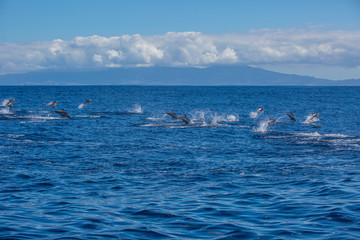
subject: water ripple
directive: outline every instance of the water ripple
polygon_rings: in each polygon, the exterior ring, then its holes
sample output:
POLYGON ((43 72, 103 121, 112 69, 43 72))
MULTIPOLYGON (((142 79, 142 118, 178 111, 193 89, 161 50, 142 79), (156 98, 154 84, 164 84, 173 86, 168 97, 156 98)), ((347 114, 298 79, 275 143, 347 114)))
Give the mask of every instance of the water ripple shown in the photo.
POLYGON ((0 88, 0 101, 11 95, 18 100, 13 109, 0 111, 0 239, 357 239, 360 235, 359 218, 360 176, 360 135, 358 131, 360 124, 357 114, 344 114, 348 111, 359 112, 360 88, 318 88, 312 93, 314 88, 202 87, 119 87, 84 86, 80 87, 26 87, 0 88), (42 104, 52 101, 48 96, 60 98, 65 92, 67 97, 59 102, 75 117, 69 120, 56 116, 42 104), (191 126, 163 115, 169 109, 191 116, 193 122, 191 126), (314 124, 302 124, 309 112, 320 111, 321 118, 314 124), (269 116, 279 120, 276 124, 254 131, 269 116), (289 110, 297 115, 298 123, 284 120, 289 110), (265 111, 251 119, 248 114, 263 105, 265 111), (79 104, 90 97, 95 101, 80 110, 79 104), (341 109, 342 114, 334 114, 335 109, 341 109), (22 99, 38 99, 31 102, 22 99))

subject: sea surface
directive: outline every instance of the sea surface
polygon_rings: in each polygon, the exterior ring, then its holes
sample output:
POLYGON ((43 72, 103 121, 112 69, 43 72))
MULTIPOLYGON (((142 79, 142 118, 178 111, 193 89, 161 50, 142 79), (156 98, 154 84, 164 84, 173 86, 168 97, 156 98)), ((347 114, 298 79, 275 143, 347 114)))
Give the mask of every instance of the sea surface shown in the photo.
POLYGON ((0 87, 0 239, 360 239, 360 87, 172 87, 150 86, 22 86, 16 87, 0 87), (166 115, 171 109, 182 117, 185 113, 191 121, 190 125, 166 115), (62 108, 69 113, 70 119, 53 112, 62 108), (16 99, 13 107, 5 107, 8 99, 16 99), (290 111, 298 118, 294 122, 286 115, 290 111), (55 109, 48 105, 54 100, 59 101, 55 109), (276 124, 269 125, 269 118, 276 120, 276 124), (311 113, 319 113, 318 117, 311 119, 311 113), (88 99, 93 99, 92 103, 82 104, 88 99), (259 107, 265 108, 263 112, 256 112, 259 107))

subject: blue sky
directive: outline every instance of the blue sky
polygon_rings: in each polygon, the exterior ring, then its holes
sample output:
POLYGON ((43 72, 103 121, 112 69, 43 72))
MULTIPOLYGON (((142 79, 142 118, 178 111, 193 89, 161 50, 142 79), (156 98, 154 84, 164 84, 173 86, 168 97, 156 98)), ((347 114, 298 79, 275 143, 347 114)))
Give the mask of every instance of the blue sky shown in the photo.
POLYGON ((155 35, 170 32, 185 32, 192 31, 213 34, 234 33, 266 28, 297 28, 320 27, 328 29, 360 30, 360 1, 356 0, 236 0, 223 0, 219 1, 205 0, 156 0, 152 1, 142 0, 59 0, 0 0, 0 42, 16 42, 52 40, 58 38, 69 40, 77 36, 86 36, 97 35, 109 37, 127 34, 155 35))
POLYGON ((40 69, 55 68, 61 61, 63 70, 69 65, 73 66, 75 61, 80 61, 78 67, 103 67, 156 65, 183 66, 218 64, 247 64, 261 67, 271 70, 338 79, 360 77, 360 64, 353 59, 360 58, 358 49, 350 47, 351 43, 358 44, 360 27, 360 1, 356 0, 245 0, 239 1, 184 0, 180 1, 168 0, 141 1, 137 0, 103 0, 99 1, 85 0, 0 0, 0 65, 0 74, 31 71, 40 69), (186 45, 183 33, 189 32, 201 33, 196 38, 189 33, 185 38, 196 43, 200 41, 209 47, 196 56, 187 56, 187 60, 174 58, 169 55, 189 47, 182 55, 191 54, 193 46, 186 45), (76 56, 68 55, 69 48, 74 46, 77 37, 87 37, 87 41, 92 41, 92 46, 88 49, 83 45, 77 45, 76 51, 83 51, 76 56), (118 44, 113 43, 104 47, 107 38, 129 36, 131 39, 118 38, 118 44), (254 39, 264 39, 256 43, 263 52, 247 52, 247 49, 255 48, 254 39), (36 66, 25 62, 17 62, 24 58, 24 53, 30 61, 36 60, 36 66), (290 36, 296 37, 296 51, 289 46, 294 39, 290 36), (141 47, 132 51, 129 41, 141 47), (175 49, 168 44, 180 44, 181 49, 175 49), (43 46, 48 45, 46 50, 35 43, 41 41, 43 46), (253 54, 257 54, 258 58, 244 57, 253 54), (129 49, 124 49, 124 40, 128 45, 129 49), (265 41, 270 34, 270 45, 265 41), (285 42, 289 45, 285 48, 280 44, 285 42), (168 32, 179 33, 175 35, 167 35, 168 32), (346 34, 347 38, 343 41, 341 36, 346 34), (53 41, 60 38, 62 43, 53 41), (102 38, 90 38, 95 35, 102 38), (242 43, 246 38, 249 43, 242 43), (228 42, 220 41, 227 38, 228 42), (275 60, 271 61, 272 53, 275 60), (310 36, 305 40, 304 35, 310 36), (267 60, 261 61, 262 56, 267 60), (327 65, 325 58, 329 58, 327 65), (297 54, 291 57, 290 53, 297 54), (98 52, 93 50, 98 47, 98 52), (172 52, 166 51, 173 48, 172 52), (329 40, 331 36, 335 40, 329 40), (22 49, 21 53, 16 49, 22 49))

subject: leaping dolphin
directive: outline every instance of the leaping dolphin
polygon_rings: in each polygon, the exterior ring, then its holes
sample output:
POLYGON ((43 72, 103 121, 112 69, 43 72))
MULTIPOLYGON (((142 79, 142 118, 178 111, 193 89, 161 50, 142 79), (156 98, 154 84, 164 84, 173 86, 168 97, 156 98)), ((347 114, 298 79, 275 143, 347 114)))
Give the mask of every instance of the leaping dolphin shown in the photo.
POLYGON ((312 113, 310 120, 314 120, 313 119, 318 117, 319 115, 319 113, 312 113))
POLYGON ((186 115, 186 114, 183 116, 177 118, 182 120, 187 124, 191 123, 191 121, 186 115))
POLYGON ((56 106, 58 103, 58 101, 53 101, 55 102, 52 102, 47 106, 52 107, 56 107, 56 106))
POLYGON ((259 108, 258 109, 256 112, 257 113, 263 112, 264 110, 265 109, 261 107, 259 108))
POLYGON ((166 114, 170 115, 173 119, 177 119, 178 117, 176 113, 172 110, 170 112, 166 112, 166 114))
POLYGON ((70 115, 65 111, 64 110, 63 108, 62 110, 58 110, 54 112, 58 114, 59 114, 64 117, 66 117, 70 119, 70 115))
POLYGON ((89 103, 93 101, 92 99, 88 99, 83 103, 84 105, 89 103))
POLYGON ((276 120, 269 118, 268 125, 269 126, 276 124, 276 120))
POLYGON ((295 115, 291 112, 286 114, 288 116, 289 116, 292 121, 296 121, 296 119, 295 115))
POLYGON ((17 101, 15 99, 11 99, 7 101, 6 106, 9 107, 13 107, 13 103, 17 101))

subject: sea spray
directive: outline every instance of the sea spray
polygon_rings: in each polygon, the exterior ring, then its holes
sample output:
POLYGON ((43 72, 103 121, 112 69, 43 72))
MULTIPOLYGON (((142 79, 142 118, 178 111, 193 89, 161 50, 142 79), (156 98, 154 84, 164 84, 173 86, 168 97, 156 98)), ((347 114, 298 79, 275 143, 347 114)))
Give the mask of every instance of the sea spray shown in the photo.
POLYGON ((267 120, 265 121, 263 121, 259 122, 258 126, 253 128, 253 131, 256 132, 260 132, 262 133, 267 132, 267 128, 269 125, 269 121, 267 120))
POLYGON ((217 124, 225 119, 221 116, 216 115, 218 114, 213 114, 215 115, 211 116, 210 117, 206 119, 206 123, 209 125, 216 126, 214 125, 219 125, 217 124))
POLYGON ((263 112, 259 112, 255 111, 256 112, 250 112, 249 115, 250 118, 255 119, 260 116, 261 116, 263 112))
POLYGON ((7 105, 11 99, 12 98, 8 99, 4 99, 1 103, 0 106, 7 107, 9 106, 7 105))
POLYGON ((257 117, 258 113, 256 112, 250 112, 249 116, 250 118, 255 119, 257 117))
POLYGON ((192 118, 195 121, 199 121, 197 120, 204 122, 209 115, 211 115, 212 112, 211 111, 206 109, 207 110, 195 110, 190 112, 190 114, 192 118))
POLYGON ((221 122, 233 122, 238 121, 239 117, 237 114, 227 114, 229 115, 224 114, 220 114, 216 112, 206 109, 204 110, 194 110, 190 112, 191 118, 193 121, 198 122, 200 121, 201 122, 206 125, 216 125, 221 122))
POLYGON ((137 104, 134 104, 131 109, 128 109, 128 112, 131 113, 139 114, 143 113, 143 109, 142 109, 141 105, 137 104))
POLYGON ((234 122, 238 121, 238 116, 231 114, 229 114, 228 116, 227 114, 226 121, 230 122, 234 122))
POLYGON ((320 120, 316 117, 313 117, 313 114, 309 114, 306 118, 306 120, 302 123, 309 124, 310 124, 314 122, 318 121, 320 120))
POLYGON ((1 108, 0 110, 0 114, 10 114, 11 112, 10 113, 10 108, 8 107, 4 108, 1 108))

